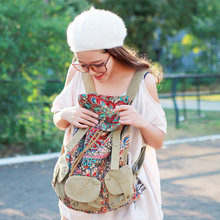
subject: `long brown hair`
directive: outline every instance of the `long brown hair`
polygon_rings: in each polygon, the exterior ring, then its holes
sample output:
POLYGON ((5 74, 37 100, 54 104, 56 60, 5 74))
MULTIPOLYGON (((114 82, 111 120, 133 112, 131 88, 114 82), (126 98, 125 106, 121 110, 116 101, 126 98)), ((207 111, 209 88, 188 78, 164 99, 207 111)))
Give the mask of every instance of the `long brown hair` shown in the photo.
POLYGON ((119 47, 117 47, 110 49, 105 49, 104 51, 109 53, 110 54, 116 59, 120 62, 124 64, 137 70, 143 70, 145 69, 149 71, 156 79, 157 83, 158 83, 162 80, 163 76, 163 74, 161 66, 153 63, 145 56, 140 57, 138 56, 136 51, 133 49, 123 46, 119 47))

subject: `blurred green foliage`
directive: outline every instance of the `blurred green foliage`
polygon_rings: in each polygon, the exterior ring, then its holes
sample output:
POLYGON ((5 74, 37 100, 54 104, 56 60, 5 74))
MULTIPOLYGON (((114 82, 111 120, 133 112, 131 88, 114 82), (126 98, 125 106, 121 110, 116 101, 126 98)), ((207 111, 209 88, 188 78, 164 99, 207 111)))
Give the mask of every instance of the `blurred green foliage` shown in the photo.
POLYGON ((57 138, 57 129, 54 125, 52 119, 52 113, 50 113, 50 106, 43 103, 51 103, 56 93, 60 92, 64 85, 57 83, 49 83, 45 80, 52 79, 59 79, 62 83, 65 79, 66 73, 72 58, 72 54, 67 46, 65 33, 67 25, 77 14, 86 9, 90 5, 85 1, 63 1, 59 0, 47 1, 41 0, 37 1, 19 0, 1 0, 0 5, 0 60, 1 64, 0 69, 0 83, 1 87, 0 98, 1 102, 0 119, 0 144, 1 142, 0 150, 15 145, 22 145, 25 152, 32 153, 36 153, 49 151, 57 151, 61 144, 61 136, 57 138))
MULTIPOLYGON (((68 24, 79 12, 90 8, 92 4, 97 8, 107 9, 119 14, 125 21, 128 31, 126 42, 128 46, 135 48, 142 54, 146 54, 154 61, 160 62, 166 71, 179 72, 183 71, 197 73, 215 73, 219 71, 218 55, 219 51, 220 28, 219 23, 220 2, 216 0, 194 0, 190 1, 174 0, 121 0, 117 1, 111 0, 31 0, 0 0, 0 82, 1 88, 0 97, 1 103, 0 116, 0 151, 10 149, 16 152, 16 147, 27 153, 35 153, 51 151, 56 151, 60 148, 63 134, 54 126, 50 110, 53 99, 62 89, 64 80, 73 55, 70 51, 66 42, 66 28, 68 24), (187 66, 183 59, 189 55, 193 62, 191 66, 187 66), (53 83, 47 80, 58 80, 62 83, 57 82, 53 83)), ((170 90, 171 85, 168 81, 162 90, 166 92, 170 90)), ((188 83, 187 88, 192 85, 188 83)))
POLYGON ((160 62, 164 68, 165 72, 180 72, 203 73, 218 73, 220 66, 218 61, 219 57, 220 43, 220 0, 192 0, 188 1, 176 0, 139 0, 135 1, 131 0, 122 0, 118 1, 108 0, 88 0, 98 8, 109 9, 119 14, 124 20, 128 29, 128 35, 125 42, 130 46, 136 48, 142 54, 146 54, 154 61, 160 62), (188 59, 183 59, 188 57, 188 59))

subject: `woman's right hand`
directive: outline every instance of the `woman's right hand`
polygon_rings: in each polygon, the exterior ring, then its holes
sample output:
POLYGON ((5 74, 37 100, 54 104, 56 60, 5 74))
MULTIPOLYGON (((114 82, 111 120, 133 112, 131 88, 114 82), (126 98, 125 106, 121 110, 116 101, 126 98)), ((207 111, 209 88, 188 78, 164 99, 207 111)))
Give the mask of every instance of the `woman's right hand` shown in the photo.
POLYGON ((83 108, 79 106, 73 106, 75 107, 70 107, 64 108, 61 112, 61 118, 67 121, 75 126, 79 128, 86 128, 89 126, 95 126, 98 122, 97 117, 98 119, 98 115, 95 113, 87 109, 83 108))

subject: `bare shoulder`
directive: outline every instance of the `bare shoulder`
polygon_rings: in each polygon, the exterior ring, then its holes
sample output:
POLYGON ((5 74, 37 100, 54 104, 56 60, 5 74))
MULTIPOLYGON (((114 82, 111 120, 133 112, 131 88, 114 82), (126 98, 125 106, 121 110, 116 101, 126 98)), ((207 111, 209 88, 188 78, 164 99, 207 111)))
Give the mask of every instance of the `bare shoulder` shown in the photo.
POLYGON ((155 101, 159 103, 159 99, 157 89, 155 77, 150 73, 146 75, 145 80, 145 84, 149 93, 155 101))
POLYGON ((67 74, 65 83, 65 87, 69 84, 76 72, 76 71, 72 64, 70 64, 67 74))

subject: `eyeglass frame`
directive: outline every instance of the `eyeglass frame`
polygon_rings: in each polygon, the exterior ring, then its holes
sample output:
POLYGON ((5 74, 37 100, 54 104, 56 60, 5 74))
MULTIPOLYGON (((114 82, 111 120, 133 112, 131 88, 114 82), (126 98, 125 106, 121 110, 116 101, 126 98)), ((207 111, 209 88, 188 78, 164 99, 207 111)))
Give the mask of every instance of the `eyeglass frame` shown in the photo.
MULTIPOLYGON (((73 67, 78 71, 79 71, 83 73, 85 73, 89 72, 89 68, 93 66, 94 66, 98 67, 96 66, 101 64, 88 64, 90 65, 84 64, 86 66, 82 68, 87 68, 87 71, 83 72, 76 67, 76 65, 80 65, 81 64, 76 64, 72 63, 73 67)), ((100 66, 100 67, 104 66, 106 70, 104 71, 106 72, 98 72, 92 69, 92 71, 96 72, 97 73, 103 73, 107 72, 107 67, 106 66, 110 57, 111 57, 111 54, 110 54, 106 61, 100 66)))

